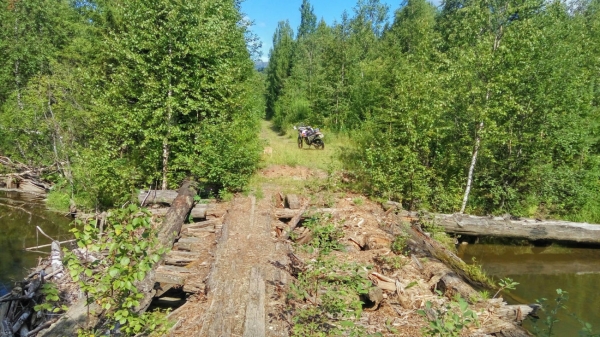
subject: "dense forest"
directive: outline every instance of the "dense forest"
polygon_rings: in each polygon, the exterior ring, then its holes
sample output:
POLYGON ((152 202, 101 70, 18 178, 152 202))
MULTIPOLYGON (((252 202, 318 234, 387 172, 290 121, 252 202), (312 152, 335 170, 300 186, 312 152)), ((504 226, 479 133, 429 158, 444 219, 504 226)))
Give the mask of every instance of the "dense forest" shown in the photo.
POLYGON ((301 23, 296 32, 288 22, 280 22, 274 35, 267 75, 267 115, 283 132, 295 123, 306 123, 350 134, 355 146, 342 153, 350 175, 355 175, 354 187, 373 196, 401 200, 406 208, 448 212, 467 211, 471 213, 563 218, 600 222, 600 0, 555 1, 549 0, 445 0, 439 8, 424 0, 406 0, 391 16, 389 8, 378 0, 359 0, 351 15, 346 13, 332 25, 319 21, 309 1, 304 0, 300 9, 301 23))
POLYGON ((259 159, 259 145, 256 135, 257 124, 264 112, 261 88, 263 82, 254 70, 249 52, 253 39, 241 15, 239 1, 221 0, 184 2, 164 0, 152 1, 0 0, 0 154, 33 167, 46 167, 46 177, 56 184, 50 200, 67 207, 72 196, 81 207, 94 208, 123 204, 139 188, 176 188, 185 177, 193 177, 205 184, 233 190, 241 188, 254 171, 259 159))
POLYGON ((407 209, 564 218, 600 223, 600 0, 549 1, 539 0, 446 0, 438 8, 425 0, 406 0, 394 11, 378 0, 359 0, 352 12, 330 25, 319 19, 308 0, 300 8, 301 25, 295 28, 281 21, 275 33, 269 63, 262 75, 253 70, 252 54, 254 40, 240 10, 240 0, 220 0, 186 3, 165 0, 151 1, 0 0, 0 154, 27 165, 48 168, 46 178, 56 183, 50 201, 68 205, 71 198, 84 207, 101 208, 123 203, 139 188, 174 188, 189 176, 207 185, 230 190, 242 189, 259 164, 260 143, 257 134, 259 119, 265 114, 282 132, 299 122, 350 135, 352 144, 341 154, 354 189, 376 197, 401 201, 407 209))

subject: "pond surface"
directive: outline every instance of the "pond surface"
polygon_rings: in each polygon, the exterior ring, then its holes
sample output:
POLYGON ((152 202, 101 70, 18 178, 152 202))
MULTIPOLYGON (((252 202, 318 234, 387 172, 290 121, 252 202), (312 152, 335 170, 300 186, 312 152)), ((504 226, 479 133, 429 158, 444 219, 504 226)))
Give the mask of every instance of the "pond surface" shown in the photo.
MULTIPOLYGON (((557 296, 556 289, 561 289, 568 292, 567 310, 562 310, 562 314, 558 315, 559 322, 555 324, 554 336, 577 336, 582 326, 578 319, 593 324, 595 334, 600 332, 600 292, 598 291, 600 283, 600 249, 586 248, 569 248, 554 246, 545 247, 517 246, 494 244, 474 244, 459 246, 459 256, 468 263, 472 263, 474 257, 477 264, 481 265, 488 275, 498 278, 509 277, 520 284, 503 297, 511 304, 520 303, 526 304, 535 303, 535 299, 548 298, 548 307, 552 307, 557 296)), ((546 328, 542 321, 546 317, 542 314, 537 326, 541 328, 546 328)), ((532 323, 529 319, 524 326, 532 332, 532 323)))
POLYGON ((39 249, 39 252, 28 252, 23 249, 50 243, 52 241, 41 234, 37 234, 36 226, 40 227, 44 232, 53 238, 60 241, 71 239, 73 235, 68 232, 71 219, 60 214, 46 210, 43 198, 38 197, 30 194, 17 192, 6 192, 0 191, 0 296, 11 290, 15 281, 22 280, 38 262, 39 258, 48 256, 50 251, 49 247, 39 249))

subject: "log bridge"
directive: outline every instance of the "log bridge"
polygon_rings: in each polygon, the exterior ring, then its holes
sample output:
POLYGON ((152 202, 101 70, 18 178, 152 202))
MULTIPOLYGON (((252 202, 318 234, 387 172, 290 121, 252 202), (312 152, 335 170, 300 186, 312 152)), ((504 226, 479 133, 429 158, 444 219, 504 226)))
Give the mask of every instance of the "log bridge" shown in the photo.
MULTIPOLYGON (((144 296, 136 310, 140 312, 146 311, 154 299, 158 305, 176 306, 184 302, 184 296, 173 297, 169 296, 169 289, 180 289, 186 294, 205 293, 205 279, 209 272, 212 259, 211 252, 214 246, 215 238, 215 231, 220 228, 224 211, 220 210, 215 202, 205 202, 194 206, 194 198, 196 192, 191 183, 187 182, 177 191, 152 191, 139 193, 145 205, 165 205, 171 207, 165 208, 150 208, 153 217, 163 217, 158 237, 160 247, 174 247, 171 251, 164 255, 151 272, 147 274, 146 278, 135 285, 144 296), (190 213, 192 218, 197 222, 184 224, 190 213), (162 196, 169 194, 170 198, 145 196, 149 195, 162 196)), ((56 337, 77 335, 77 330, 82 327, 92 327, 98 324, 100 317, 93 315, 88 316, 89 312, 102 312, 92 304, 88 310, 84 297, 71 306, 63 319, 55 323, 48 329, 41 332, 40 336, 56 337)), ((98 222, 102 222, 102 215, 97 217, 98 222)))

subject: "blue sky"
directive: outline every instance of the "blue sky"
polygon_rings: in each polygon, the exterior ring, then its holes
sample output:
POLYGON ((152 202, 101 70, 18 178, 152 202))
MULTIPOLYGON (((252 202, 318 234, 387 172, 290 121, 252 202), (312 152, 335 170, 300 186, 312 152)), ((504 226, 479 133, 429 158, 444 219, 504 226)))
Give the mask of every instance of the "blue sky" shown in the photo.
MULTIPOLYGON (((242 4, 242 13, 255 23, 250 29, 259 37, 262 42, 263 60, 267 60, 269 51, 272 47, 272 38, 279 21, 289 20, 291 26, 296 31, 300 23, 300 7, 303 0, 245 0, 242 4)), ((322 17, 330 26, 335 20, 339 21, 344 10, 347 10, 352 17, 353 9, 358 1, 355 0, 314 0, 310 2, 314 8, 314 12, 319 22, 322 17)), ((400 7, 402 0, 381 0, 382 3, 387 3, 390 7, 390 17, 396 9, 400 7)), ((439 4, 442 0, 434 0, 433 3, 439 4)))

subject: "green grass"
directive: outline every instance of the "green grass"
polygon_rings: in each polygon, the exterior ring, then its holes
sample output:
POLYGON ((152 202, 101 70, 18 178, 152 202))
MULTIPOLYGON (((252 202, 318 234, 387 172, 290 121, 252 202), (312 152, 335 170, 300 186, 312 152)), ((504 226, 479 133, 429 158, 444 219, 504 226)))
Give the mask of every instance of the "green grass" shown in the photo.
POLYGON ((286 134, 281 135, 272 129, 272 123, 268 121, 262 121, 260 137, 264 147, 272 147, 272 155, 263 154, 263 165, 267 166, 272 165, 302 166, 324 170, 330 172, 340 168, 339 154, 351 144, 348 136, 333 133, 327 130, 321 130, 325 136, 324 138, 325 148, 322 150, 318 150, 311 146, 310 149, 305 143, 303 148, 299 149, 297 145, 297 131, 292 129, 286 130, 286 134))

